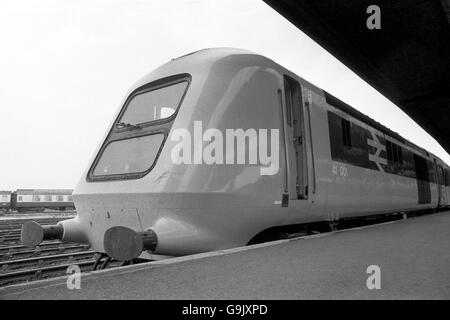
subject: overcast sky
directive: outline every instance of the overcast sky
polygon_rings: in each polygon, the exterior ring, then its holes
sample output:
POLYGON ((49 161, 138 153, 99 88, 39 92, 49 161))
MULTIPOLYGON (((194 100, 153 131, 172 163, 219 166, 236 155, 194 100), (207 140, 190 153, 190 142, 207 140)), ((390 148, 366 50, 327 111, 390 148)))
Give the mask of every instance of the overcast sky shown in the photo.
POLYGON ((128 88, 144 75, 173 58, 202 48, 221 47, 234 47, 247 49, 266 56, 320 87, 419 145, 425 147, 450 164, 450 157, 439 144, 395 106, 266 4, 259 0, 169 1, 136 0, 72 1, 67 0, 13 1, 0 0, 0 111, 2 122, 0 129, 0 189, 9 190, 20 188, 73 188, 79 180, 128 88))

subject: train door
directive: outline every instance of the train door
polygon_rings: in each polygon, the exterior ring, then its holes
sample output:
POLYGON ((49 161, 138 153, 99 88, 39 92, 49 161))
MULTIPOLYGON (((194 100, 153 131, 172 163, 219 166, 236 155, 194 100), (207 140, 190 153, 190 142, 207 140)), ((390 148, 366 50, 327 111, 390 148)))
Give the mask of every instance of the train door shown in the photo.
POLYGON ((441 177, 440 184, 439 188, 441 189, 441 198, 440 205, 445 206, 447 205, 448 201, 448 199, 446 189, 446 176, 444 167, 441 165, 439 165, 440 177, 441 177))
POLYGON ((289 159, 288 161, 290 166, 289 177, 290 182, 289 184, 291 188, 289 193, 290 199, 307 199, 308 197, 307 159, 306 154, 305 131, 305 121, 301 88, 300 84, 295 80, 287 76, 284 76, 284 95, 286 118, 286 137, 287 139, 286 148, 291 150, 289 159))
POLYGON ((444 167, 445 186, 446 194, 446 201, 447 199, 446 205, 449 206, 450 204, 450 171, 445 165, 444 167))
POLYGON ((428 171, 428 166, 426 160, 420 156, 414 154, 414 159, 416 178, 417 185, 418 191, 418 204, 424 204, 431 203, 431 192, 428 171))
POLYGON ((443 168, 434 158, 434 163, 436 175, 436 182, 438 193, 438 206, 443 206, 446 202, 446 194, 443 168))

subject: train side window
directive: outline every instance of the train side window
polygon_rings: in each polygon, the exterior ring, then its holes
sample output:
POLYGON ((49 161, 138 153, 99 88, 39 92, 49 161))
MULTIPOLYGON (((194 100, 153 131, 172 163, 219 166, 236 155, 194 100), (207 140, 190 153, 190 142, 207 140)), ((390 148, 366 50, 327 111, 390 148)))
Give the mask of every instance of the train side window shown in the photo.
POLYGON ((442 185, 446 184, 445 183, 445 176, 443 168, 440 164, 438 168, 439 183, 442 185))
POLYGON ((428 181, 435 183, 437 183, 435 176, 435 170, 436 170, 432 161, 428 161, 427 159, 426 164, 427 162, 428 174, 428 181))
POLYGON ((386 149, 387 157, 388 161, 392 162, 393 161, 393 157, 392 144, 391 142, 386 140, 386 149))
POLYGON ((22 201, 22 196, 18 196, 18 201, 22 201))
POLYGON ((32 197, 32 201, 37 202, 41 201, 40 200, 40 196, 38 195, 33 195, 32 197))
POLYGON ((397 144, 397 149, 398 149, 397 153, 398 157, 398 163, 401 165, 403 165, 403 157, 402 150, 401 146, 398 146, 397 144))
POLYGON ((394 163, 398 163, 398 149, 396 144, 392 143, 392 150, 393 154, 392 155, 393 161, 394 163))
POLYGON ((348 147, 352 147, 351 138, 351 126, 350 121, 347 120, 342 118, 341 120, 342 130, 343 144, 348 147))
POLYGON ((45 197, 44 197, 46 202, 51 202, 52 200, 52 196, 50 195, 45 195, 45 197))
POLYGON ((386 141, 386 149, 387 157, 388 161, 394 163, 394 164, 403 165, 403 153, 402 148, 398 145, 387 140, 386 141))

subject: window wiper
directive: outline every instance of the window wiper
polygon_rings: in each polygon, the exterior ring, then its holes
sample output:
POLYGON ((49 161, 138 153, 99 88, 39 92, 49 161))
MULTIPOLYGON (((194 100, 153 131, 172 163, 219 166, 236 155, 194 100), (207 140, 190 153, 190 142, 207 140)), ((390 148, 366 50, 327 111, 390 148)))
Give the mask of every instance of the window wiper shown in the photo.
POLYGON ((116 128, 127 128, 140 129, 143 128, 139 125, 136 125, 128 123, 122 122, 120 122, 116 124, 116 128))

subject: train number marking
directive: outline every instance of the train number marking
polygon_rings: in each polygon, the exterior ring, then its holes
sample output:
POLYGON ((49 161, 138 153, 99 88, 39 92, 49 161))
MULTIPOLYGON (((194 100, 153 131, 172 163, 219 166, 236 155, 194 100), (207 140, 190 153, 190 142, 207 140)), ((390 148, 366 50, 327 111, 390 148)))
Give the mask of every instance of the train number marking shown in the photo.
POLYGON ((335 175, 342 177, 347 177, 348 175, 348 168, 345 166, 334 164, 332 166, 332 173, 335 175))

